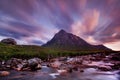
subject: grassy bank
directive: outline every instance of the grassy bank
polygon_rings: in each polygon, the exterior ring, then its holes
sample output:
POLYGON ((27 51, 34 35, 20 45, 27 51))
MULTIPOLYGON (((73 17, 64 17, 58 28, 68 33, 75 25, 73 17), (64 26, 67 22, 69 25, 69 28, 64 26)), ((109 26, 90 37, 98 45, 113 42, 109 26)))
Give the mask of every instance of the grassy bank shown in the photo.
POLYGON ((15 57, 16 58, 20 58, 25 59, 29 58, 38 57, 42 59, 53 58, 53 57, 66 56, 71 56, 82 55, 86 54, 101 53, 108 53, 104 51, 72 51, 68 50, 70 51, 66 50, 56 50, 48 48, 40 47, 41 46, 27 45, 8 45, 0 43, 0 59, 6 59, 4 60, 15 57))

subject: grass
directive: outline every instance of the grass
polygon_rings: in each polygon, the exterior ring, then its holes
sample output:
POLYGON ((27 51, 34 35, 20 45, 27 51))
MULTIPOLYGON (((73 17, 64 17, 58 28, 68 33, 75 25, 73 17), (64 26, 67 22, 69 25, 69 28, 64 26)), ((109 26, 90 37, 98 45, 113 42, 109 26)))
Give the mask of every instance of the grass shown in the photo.
POLYGON ((1 43, 0 44, 0 59, 2 59, 6 60, 14 57, 15 58, 30 59, 28 58, 38 57, 45 60, 49 58, 51 58, 63 56, 73 56, 82 55, 89 54, 93 53, 91 54, 95 53, 99 53, 103 52, 101 53, 107 53, 104 51, 72 51, 68 50, 70 51, 66 50, 57 50, 43 47, 32 45, 8 45, 1 43))

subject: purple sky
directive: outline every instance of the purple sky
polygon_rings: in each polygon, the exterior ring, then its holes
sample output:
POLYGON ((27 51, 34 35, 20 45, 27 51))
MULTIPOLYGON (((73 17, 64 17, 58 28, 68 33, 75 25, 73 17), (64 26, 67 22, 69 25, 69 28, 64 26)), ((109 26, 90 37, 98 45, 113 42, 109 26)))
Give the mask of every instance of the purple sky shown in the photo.
POLYGON ((120 50, 120 0, 0 0, 0 40, 9 37, 13 38, 17 40, 19 44, 35 44, 40 45, 47 42, 49 40, 53 37, 55 33, 56 33, 60 30, 63 29, 78 36, 79 36, 91 44, 103 44, 106 46, 115 50, 120 50))

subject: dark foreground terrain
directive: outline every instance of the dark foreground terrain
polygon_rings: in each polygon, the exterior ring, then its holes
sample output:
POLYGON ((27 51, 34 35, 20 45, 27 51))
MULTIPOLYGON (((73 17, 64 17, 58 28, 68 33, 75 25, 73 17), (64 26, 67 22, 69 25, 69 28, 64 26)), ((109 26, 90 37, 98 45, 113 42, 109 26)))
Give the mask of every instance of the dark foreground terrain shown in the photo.
POLYGON ((22 59, 12 58, 8 60, 4 61, 2 60, 0 63, 0 80, 36 80, 72 80, 120 80, 120 53, 116 53, 106 54, 107 55, 100 53, 102 54, 98 53, 100 54, 93 54, 80 56, 72 57, 61 57, 50 59, 46 61, 39 59, 41 58, 24 59, 24 60, 22 59))

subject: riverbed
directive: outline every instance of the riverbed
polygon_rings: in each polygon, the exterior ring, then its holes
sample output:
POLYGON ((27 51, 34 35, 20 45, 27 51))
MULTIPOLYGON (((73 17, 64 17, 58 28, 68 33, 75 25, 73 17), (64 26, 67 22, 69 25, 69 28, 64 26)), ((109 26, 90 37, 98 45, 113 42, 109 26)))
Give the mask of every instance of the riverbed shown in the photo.
POLYGON ((42 69, 41 70, 33 71, 20 71, 10 70, 10 75, 5 77, 0 77, 0 80, 120 80, 120 75, 117 73, 120 71, 100 71, 94 68, 88 68, 84 69, 84 72, 76 71, 71 72, 73 73, 62 73, 62 74, 57 71, 59 70, 51 68, 46 66, 42 66, 42 69))

